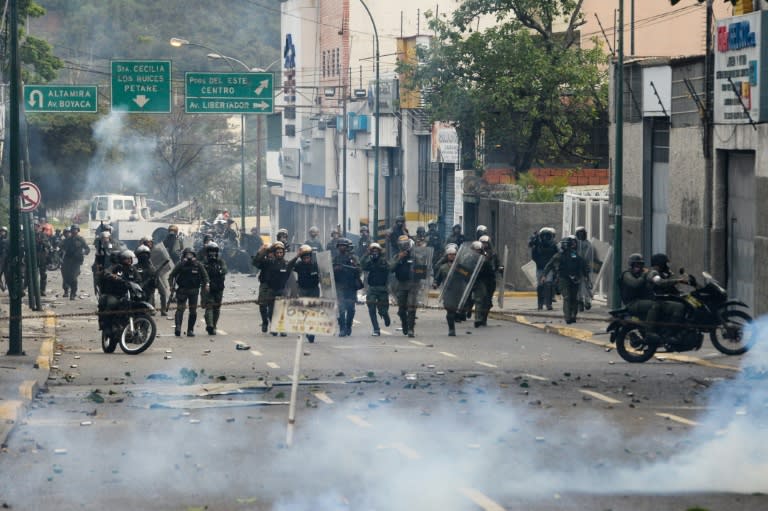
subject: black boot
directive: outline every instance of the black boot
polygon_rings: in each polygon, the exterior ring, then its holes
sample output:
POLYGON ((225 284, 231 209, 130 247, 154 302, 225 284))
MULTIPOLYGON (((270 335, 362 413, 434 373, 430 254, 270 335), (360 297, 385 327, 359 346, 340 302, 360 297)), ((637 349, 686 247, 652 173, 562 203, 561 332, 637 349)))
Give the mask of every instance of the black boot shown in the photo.
POLYGON ((375 305, 368 305, 368 309, 374 336, 380 336, 380 331, 375 305))
POLYGON ((183 319, 183 311, 177 309, 176 313, 175 314, 175 330, 174 332, 177 337, 181 335, 181 327, 183 319))
POLYGON ((382 318, 386 327, 389 327, 391 323, 390 317, 387 311, 382 314, 382 318))
POLYGON ((454 314, 450 313, 449 312, 446 316, 447 321, 449 329, 449 331, 448 335, 451 336, 456 336, 455 327, 455 319, 454 314))
POLYGON ((344 337, 347 335, 346 330, 346 324, 342 314, 342 315, 337 318, 339 329, 339 337, 344 337))
POLYGON ((262 321, 261 328, 261 332, 266 333, 269 327, 268 314, 268 309, 266 305, 259 305, 259 309, 262 321))

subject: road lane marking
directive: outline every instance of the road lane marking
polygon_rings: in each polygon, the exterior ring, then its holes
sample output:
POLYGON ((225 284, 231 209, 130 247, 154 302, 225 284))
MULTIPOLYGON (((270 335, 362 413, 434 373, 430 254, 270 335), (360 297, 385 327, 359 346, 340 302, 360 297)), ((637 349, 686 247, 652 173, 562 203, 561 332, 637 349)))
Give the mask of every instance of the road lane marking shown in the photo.
POLYGON ((458 358, 458 356, 452 353, 448 352, 438 352, 441 354, 447 357, 452 358, 458 358))
POLYGON ((531 379, 541 381, 549 381, 549 379, 544 377, 539 376, 532 374, 526 374, 528 373, 524 374, 521 376, 531 379))
POLYGON ((581 389, 579 391, 594 398, 605 402, 611 404, 618 404, 622 402, 615 399, 593 391, 581 389))
POLYGON ((327 404, 334 404, 334 402, 325 392, 319 391, 317 392, 312 393, 317 399, 327 404))
POLYGON ((378 448, 385 449, 393 449, 395 450, 410 460, 421 460, 421 455, 415 450, 401 442, 395 442, 389 445, 383 445, 378 448))
POLYGON ((217 326, 216 331, 217 335, 225 335, 223 336, 229 335, 228 332, 224 331, 225 330, 219 329, 217 326))
POLYGON ((411 343, 418 346, 426 346, 426 344, 419 341, 414 340, 410 340, 412 341, 408 341, 411 343))
POLYGON ((655 414, 660 417, 680 423, 686 425, 692 426, 696 426, 699 424, 696 422, 673 414, 658 412, 655 414))
POLYGON ((273 362, 267 362, 266 365, 272 369, 279 369, 280 367, 277 363, 273 362))
POLYGON ((359 427, 368 428, 372 427, 372 425, 360 417, 356 415, 348 415, 347 418, 353 423, 359 426, 359 427))
POLYGON ((250 350, 250 351, 254 356, 261 357, 262 355, 262 353, 256 350, 250 350))
POLYGON ((490 368, 497 368, 498 366, 493 364, 481 361, 476 361, 477 364, 490 368))
POLYGON ((459 489, 459 492, 474 503, 486 511, 506 511, 503 507, 479 491, 473 488, 464 487, 459 489))

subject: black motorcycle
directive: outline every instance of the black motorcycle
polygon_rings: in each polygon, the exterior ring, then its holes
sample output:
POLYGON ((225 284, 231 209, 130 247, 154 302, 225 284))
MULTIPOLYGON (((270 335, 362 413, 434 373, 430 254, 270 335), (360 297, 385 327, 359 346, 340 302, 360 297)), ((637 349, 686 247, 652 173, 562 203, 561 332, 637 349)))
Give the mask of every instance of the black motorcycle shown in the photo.
POLYGON ((676 300, 684 304, 685 308, 683 319, 680 324, 670 325, 660 325, 657 330, 659 340, 654 342, 647 339, 646 332, 647 325, 639 317, 633 317, 626 307, 609 312, 614 317, 607 329, 619 355, 626 361, 632 363, 641 363, 651 359, 659 348, 664 348, 669 352, 681 352, 699 350, 702 346, 705 334, 709 334, 710 340, 716 349, 725 355, 741 355, 750 349, 756 340, 748 328, 753 319, 745 310, 748 306, 741 301, 728 299, 726 290, 708 273, 703 272, 703 284, 699 285, 692 276, 688 282, 695 288, 690 292, 679 296, 664 296, 663 300, 676 300))
POLYGON ((100 312, 100 327, 102 331, 102 348, 105 353, 113 353, 119 343, 123 353, 135 355, 142 353, 150 347, 156 337, 156 324, 152 316, 154 309, 152 305, 146 301, 145 294, 139 285, 133 282, 128 282, 128 288, 116 307, 100 312))

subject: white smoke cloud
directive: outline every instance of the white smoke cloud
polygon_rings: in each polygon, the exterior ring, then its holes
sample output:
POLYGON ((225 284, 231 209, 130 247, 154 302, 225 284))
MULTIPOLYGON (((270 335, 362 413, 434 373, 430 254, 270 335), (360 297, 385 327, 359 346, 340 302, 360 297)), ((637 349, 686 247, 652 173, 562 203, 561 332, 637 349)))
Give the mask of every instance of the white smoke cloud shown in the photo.
POLYGON ((157 143, 154 138, 141 135, 126 126, 126 121, 129 114, 113 111, 110 114, 98 120, 94 125, 93 138, 97 146, 96 151, 87 171, 89 189, 96 191, 118 193, 125 191, 132 191, 146 192, 150 184, 153 171, 159 164, 155 158, 157 143))

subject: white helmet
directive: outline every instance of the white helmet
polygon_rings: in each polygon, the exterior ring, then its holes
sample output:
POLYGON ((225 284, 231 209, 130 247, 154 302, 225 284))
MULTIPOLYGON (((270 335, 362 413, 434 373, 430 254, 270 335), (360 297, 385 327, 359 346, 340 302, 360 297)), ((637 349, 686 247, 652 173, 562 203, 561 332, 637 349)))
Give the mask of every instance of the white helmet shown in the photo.
POLYGON ((213 241, 209 241, 205 246, 206 249, 214 249, 218 250, 219 248, 218 244, 213 241))
POLYGON ((453 246, 450 246, 445 249, 445 254, 447 255, 451 255, 451 254, 455 255, 457 253, 457 249, 453 246))
POLYGON ((479 241, 482 243, 490 243, 490 236, 486 235, 484 235, 480 237, 478 241, 479 241))
POLYGON ((369 251, 373 250, 377 250, 381 251, 382 249, 381 245, 375 242, 373 242, 368 247, 368 249, 369 251))
POLYGON ((151 252, 149 248, 145 245, 140 245, 136 248, 135 253, 138 257, 139 254, 145 253, 149 254, 151 252))
POLYGON ((477 251, 482 251, 483 247, 481 242, 479 241, 473 241, 471 244, 471 249, 477 251))

